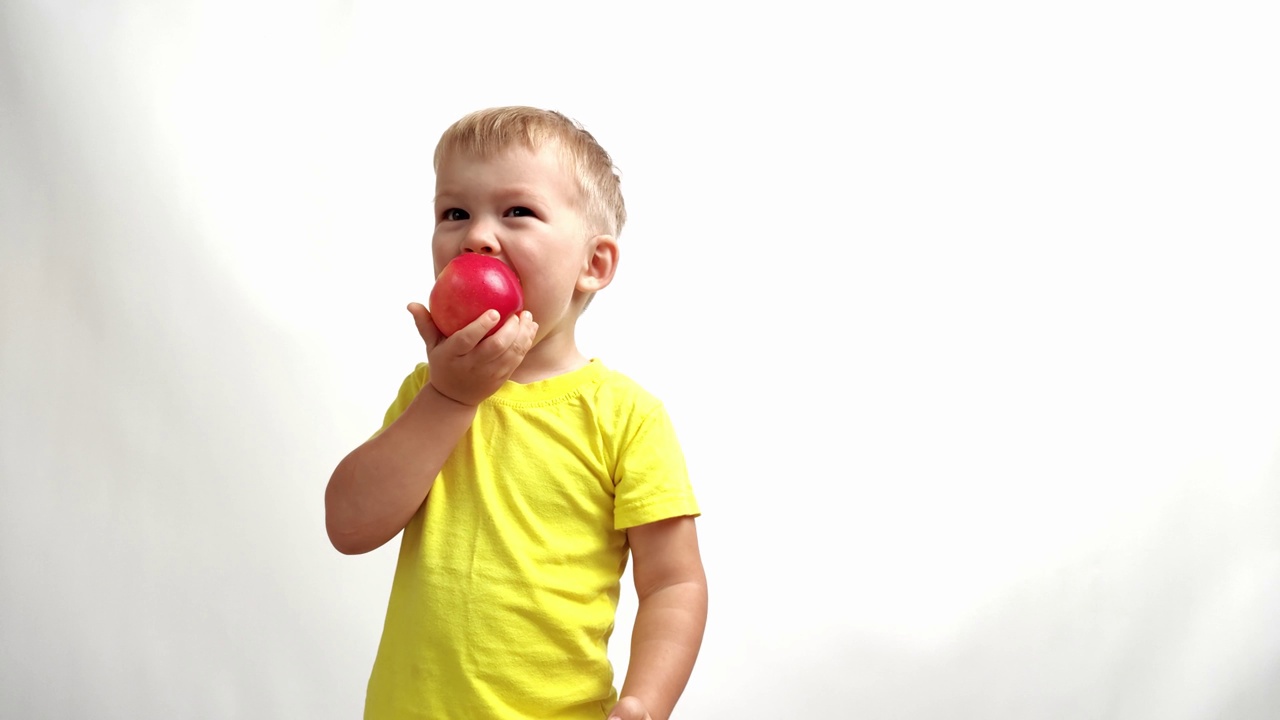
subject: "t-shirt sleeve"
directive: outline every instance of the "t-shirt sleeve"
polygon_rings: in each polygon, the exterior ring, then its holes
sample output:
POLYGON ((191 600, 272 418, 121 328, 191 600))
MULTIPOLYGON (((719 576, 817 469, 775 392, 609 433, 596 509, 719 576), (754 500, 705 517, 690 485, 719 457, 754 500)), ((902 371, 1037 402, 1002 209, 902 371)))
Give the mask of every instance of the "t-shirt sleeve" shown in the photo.
POLYGON ((426 384, 428 377, 428 367, 426 363, 419 363, 414 370, 404 379, 394 400, 385 413, 382 427, 370 437, 375 437, 395 422, 413 401, 422 387, 426 384))
POLYGON ((664 407, 659 404, 651 408, 636 425, 634 431, 621 447, 618 459, 615 490, 615 528, 619 530, 676 517, 701 515, 693 493, 684 456, 671 420, 664 407))

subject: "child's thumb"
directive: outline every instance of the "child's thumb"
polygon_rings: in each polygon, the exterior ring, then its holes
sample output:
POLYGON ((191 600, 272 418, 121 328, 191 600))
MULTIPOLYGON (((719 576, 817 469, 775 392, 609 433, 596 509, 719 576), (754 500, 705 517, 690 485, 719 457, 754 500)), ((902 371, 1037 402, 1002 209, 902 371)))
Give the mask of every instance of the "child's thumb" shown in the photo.
POLYGON ((423 341, 430 347, 434 346, 440 339, 441 335, 425 306, 416 302, 412 302, 406 307, 414 319, 415 325, 423 341))

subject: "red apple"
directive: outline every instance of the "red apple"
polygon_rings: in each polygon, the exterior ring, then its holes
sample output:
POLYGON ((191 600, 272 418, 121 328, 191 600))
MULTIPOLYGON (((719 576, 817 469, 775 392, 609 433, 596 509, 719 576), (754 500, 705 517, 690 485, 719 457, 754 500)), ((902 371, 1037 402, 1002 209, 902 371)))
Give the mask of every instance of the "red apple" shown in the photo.
POLYGON ((486 336, 494 334, 507 318, 523 310, 523 294, 519 278, 505 263, 491 256, 474 253, 464 253, 451 260, 440 273, 429 296, 429 310, 437 327, 445 336, 449 336, 471 323, 491 308, 500 312, 502 320, 486 336))

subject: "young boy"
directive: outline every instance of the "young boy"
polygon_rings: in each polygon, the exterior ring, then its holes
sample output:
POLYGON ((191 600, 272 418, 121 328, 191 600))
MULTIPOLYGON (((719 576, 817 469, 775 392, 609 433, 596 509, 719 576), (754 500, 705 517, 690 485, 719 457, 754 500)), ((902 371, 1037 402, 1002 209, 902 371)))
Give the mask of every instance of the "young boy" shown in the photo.
POLYGON ((471 113, 445 131, 436 149, 435 229, 431 245, 436 273, 462 252, 490 254, 508 264, 521 279, 526 311, 504 320, 493 310, 447 338, 441 335, 424 305, 408 305, 428 355, 404 381, 379 432, 340 461, 326 488, 326 523, 331 542, 343 554, 367 553, 403 532, 381 641, 368 685, 365 717, 445 720, 517 718, 663 720, 670 715, 691 674, 704 631, 708 594, 693 520, 699 513, 673 426, 661 403, 627 378, 580 352, 574 327, 594 293, 609 285, 617 266, 625 207, 611 158, 581 126, 556 112, 510 106, 471 113), (606 651, 629 552, 638 600, 628 671, 619 694, 606 651))

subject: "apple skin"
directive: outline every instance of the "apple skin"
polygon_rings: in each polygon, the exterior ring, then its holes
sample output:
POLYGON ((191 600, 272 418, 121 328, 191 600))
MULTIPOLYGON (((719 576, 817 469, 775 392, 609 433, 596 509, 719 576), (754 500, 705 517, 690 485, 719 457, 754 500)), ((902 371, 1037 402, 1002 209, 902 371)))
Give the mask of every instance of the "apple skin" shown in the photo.
POLYGON ((436 327, 447 337, 468 325, 490 309, 497 309, 502 319, 485 337, 495 333, 507 318, 523 310, 523 293, 519 279, 511 268, 492 256, 475 253, 462 253, 449 262, 437 277, 429 298, 429 310, 436 327))

